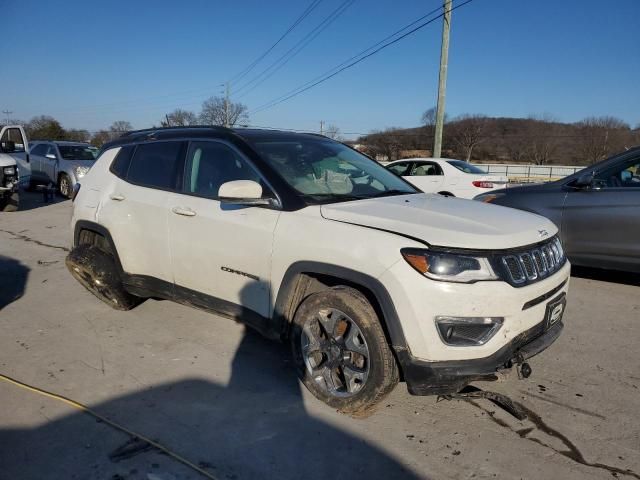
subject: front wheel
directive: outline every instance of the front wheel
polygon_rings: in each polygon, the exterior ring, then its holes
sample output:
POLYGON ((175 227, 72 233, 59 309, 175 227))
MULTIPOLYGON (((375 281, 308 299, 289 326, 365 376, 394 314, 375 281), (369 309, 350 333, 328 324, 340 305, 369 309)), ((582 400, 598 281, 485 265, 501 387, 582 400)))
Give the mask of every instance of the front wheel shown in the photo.
POLYGON ((291 344, 294 359, 299 377, 314 396, 343 413, 360 416, 368 414, 398 383, 398 368, 374 309, 365 296, 359 291, 349 287, 339 286, 315 293, 306 298, 299 307, 293 320, 291 344))
POLYGON ((60 174, 58 182, 58 187, 60 195, 66 198, 71 198, 72 188, 70 179, 68 175, 63 173, 64 174, 60 174))

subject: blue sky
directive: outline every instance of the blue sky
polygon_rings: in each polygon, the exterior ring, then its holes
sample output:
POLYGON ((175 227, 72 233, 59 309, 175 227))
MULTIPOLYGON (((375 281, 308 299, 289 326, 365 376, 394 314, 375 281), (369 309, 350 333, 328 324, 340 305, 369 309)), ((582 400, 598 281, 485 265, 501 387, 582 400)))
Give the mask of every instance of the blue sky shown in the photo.
MULTIPOLYGON (((11 109, 14 117, 27 120, 37 114, 53 115, 66 127, 98 130, 117 120, 128 120, 137 128, 149 127, 176 107, 198 111, 203 99, 222 92, 220 85, 244 69, 288 28, 311 1, 258 0, 232 1, 195 0, 173 1, 146 0, 97 2, 92 0, 40 1, 32 0, 0 0, 2 12, 0 79, 0 110, 11 109)), ((640 18, 640 0, 475 0, 453 12, 446 110, 450 116, 467 113, 520 117, 546 113, 568 123, 592 115, 615 115, 634 126, 640 123, 640 38, 637 23, 640 18)), ((344 132, 362 132, 393 126, 417 126, 422 112, 436 102, 441 24, 440 19, 420 31, 302 95, 250 117, 253 125, 318 130, 320 120, 337 125, 344 132)), ((251 110, 310 80, 440 5, 442 0, 355 1, 341 16, 280 71, 241 99, 251 110)), ((342 0, 324 0, 250 75, 232 87, 232 92, 284 53, 341 4, 342 0)))

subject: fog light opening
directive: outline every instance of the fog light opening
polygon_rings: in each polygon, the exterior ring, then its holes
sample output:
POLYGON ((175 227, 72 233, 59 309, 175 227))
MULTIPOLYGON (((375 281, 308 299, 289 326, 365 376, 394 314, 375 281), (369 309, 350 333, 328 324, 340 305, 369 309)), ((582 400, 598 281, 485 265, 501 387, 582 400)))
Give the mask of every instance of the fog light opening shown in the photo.
POLYGON ((465 317, 439 316, 435 319, 437 329, 442 341, 447 345, 456 346, 477 346, 482 345, 489 341, 501 327, 504 321, 504 317, 465 317))

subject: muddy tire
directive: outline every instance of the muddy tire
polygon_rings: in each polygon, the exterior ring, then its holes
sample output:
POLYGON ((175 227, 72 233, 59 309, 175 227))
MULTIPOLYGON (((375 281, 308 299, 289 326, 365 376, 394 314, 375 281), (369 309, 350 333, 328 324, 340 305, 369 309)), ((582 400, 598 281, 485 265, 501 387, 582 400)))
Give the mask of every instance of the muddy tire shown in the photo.
POLYGON ((71 198, 72 192, 73 190, 70 178, 67 174, 63 173, 59 175, 58 182, 58 191, 60 195, 66 198, 71 198))
POLYGON ((70 252, 66 259, 66 265, 73 277, 95 296, 116 310, 130 310, 144 300, 127 292, 123 285, 113 256, 105 252, 95 245, 79 245, 70 252))
POLYGON ((15 192, 10 195, 0 198, 0 212, 13 212, 18 210, 19 206, 19 192, 15 192))
POLYGON ((364 295, 351 287, 338 286, 309 295, 301 304, 294 317, 290 339, 294 361, 299 378, 318 399, 341 412, 355 416, 367 416, 374 408, 398 383, 399 374, 395 359, 391 351, 375 310, 364 295))

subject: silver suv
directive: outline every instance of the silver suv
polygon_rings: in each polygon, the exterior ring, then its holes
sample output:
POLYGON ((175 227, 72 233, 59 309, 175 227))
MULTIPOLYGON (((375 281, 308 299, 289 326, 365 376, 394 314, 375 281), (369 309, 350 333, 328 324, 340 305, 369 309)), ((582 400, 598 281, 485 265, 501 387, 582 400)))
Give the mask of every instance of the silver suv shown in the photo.
POLYGON ((78 180, 83 177, 94 163, 97 156, 98 149, 86 143, 59 141, 36 141, 30 143, 31 153, 31 165, 32 173, 30 186, 34 187, 39 184, 56 186, 58 191, 62 196, 70 198, 74 187, 78 180))

